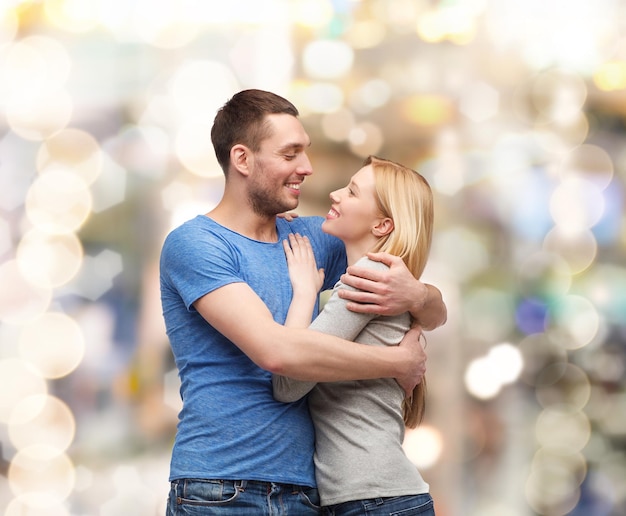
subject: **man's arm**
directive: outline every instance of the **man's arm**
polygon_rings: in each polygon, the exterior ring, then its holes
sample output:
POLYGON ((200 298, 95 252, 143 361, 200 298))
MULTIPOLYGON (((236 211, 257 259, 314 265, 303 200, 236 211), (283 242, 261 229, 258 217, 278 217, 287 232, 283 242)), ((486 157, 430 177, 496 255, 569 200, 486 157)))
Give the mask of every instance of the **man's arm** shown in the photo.
POLYGON ((394 315, 404 312, 409 311, 418 324, 425 330, 432 330, 444 324, 447 319, 447 310, 440 291, 432 285, 425 284, 414 278, 404 263, 399 257, 384 253, 369 253, 370 260, 381 261, 389 266, 389 271, 380 271, 359 267, 349 267, 341 279, 346 284, 359 290, 355 291, 344 289, 340 292, 340 297, 349 301, 348 308, 353 311, 367 313, 376 313, 382 315, 394 315))
POLYGON ((361 379, 395 378, 406 391, 410 392, 424 374, 425 353, 416 336, 406 339, 402 346, 382 347, 359 344, 307 329, 287 328, 275 322, 266 306, 246 283, 232 283, 207 294, 195 302, 194 306, 203 317, 222 334, 237 345, 248 357, 260 367, 273 373, 301 380, 318 381, 335 381, 361 379), (245 313, 240 308, 245 306, 245 313))

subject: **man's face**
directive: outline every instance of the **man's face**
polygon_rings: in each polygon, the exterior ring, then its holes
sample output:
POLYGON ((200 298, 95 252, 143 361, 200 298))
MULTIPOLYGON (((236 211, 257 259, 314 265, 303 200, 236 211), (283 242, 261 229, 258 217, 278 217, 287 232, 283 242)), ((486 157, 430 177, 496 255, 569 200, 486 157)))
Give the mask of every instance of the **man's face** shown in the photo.
POLYGON ((249 181, 248 197, 254 211, 259 215, 270 216, 295 209, 298 205, 300 193, 300 187, 306 176, 312 174, 312 167, 305 150, 310 146, 310 139, 299 120, 291 115, 283 114, 275 114, 267 117, 272 128, 271 136, 262 142, 260 150, 253 155, 254 164, 251 171, 249 181))

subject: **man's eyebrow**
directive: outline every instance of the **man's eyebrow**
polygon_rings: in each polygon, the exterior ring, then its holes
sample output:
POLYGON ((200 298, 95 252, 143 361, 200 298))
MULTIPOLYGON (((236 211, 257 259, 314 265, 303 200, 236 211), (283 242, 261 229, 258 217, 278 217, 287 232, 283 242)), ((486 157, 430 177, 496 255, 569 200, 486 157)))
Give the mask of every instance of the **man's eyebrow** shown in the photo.
POLYGON ((311 142, 304 144, 300 142, 289 142, 291 143, 287 143, 280 147, 279 151, 300 150, 311 146, 311 142))

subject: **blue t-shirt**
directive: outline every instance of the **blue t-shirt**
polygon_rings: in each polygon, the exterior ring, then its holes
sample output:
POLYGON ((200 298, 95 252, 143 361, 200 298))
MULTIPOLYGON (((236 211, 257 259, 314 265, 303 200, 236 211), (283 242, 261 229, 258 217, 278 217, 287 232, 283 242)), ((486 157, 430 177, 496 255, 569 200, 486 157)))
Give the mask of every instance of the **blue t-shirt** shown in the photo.
MULTIPOLYGON (((200 215, 173 230, 167 237, 162 250, 160 265, 161 299, 166 328, 181 381, 182 408, 171 460, 170 478, 242 479, 315 486, 313 459, 314 433, 305 399, 287 405, 273 399, 271 374, 255 365, 242 351, 205 321, 192 305, 200 297, 231 282, 246 282, 268 306, 277 323, 284 323, 292 295, 292 291, 282 242, 292 231, 308 236, 312 243, 318 268, 326 269, 323 290, 332 288, 346 267, 345 247, 340 240, 321 232, 322 217, 299 217, 290 222, 277 218, 278 243, 254 241, 222 226, 206 216, 200 215)), ((240 312, 241 324, 246 324, 246 306, 234 307, 240 312)))

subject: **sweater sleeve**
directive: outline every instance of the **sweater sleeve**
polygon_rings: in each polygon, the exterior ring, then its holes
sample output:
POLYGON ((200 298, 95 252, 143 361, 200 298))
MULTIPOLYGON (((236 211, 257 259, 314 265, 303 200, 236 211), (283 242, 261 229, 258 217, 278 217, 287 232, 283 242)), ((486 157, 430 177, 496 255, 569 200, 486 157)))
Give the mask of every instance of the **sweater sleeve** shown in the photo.
MULTIPOLYGON (((338 281, 333 290, 332 294, 322 310, 309 327, 309 329, 328 334, 350 341, 355 341, 357 337, 370 321, 378 315, 368 314, 354 312, 347 309, 347 302, 338 296, 338 289, 343 288, 356 290, 338 281)), ((315 387, 317 382, 301 381, 274 374, 272 379, 274 396, 278 401, 287 402, 295 401, 303 397, 315 387)), ((379 269, 389 268, 380 262, 376 262, 363 258, 356 263, 360 266, 379 269)))

